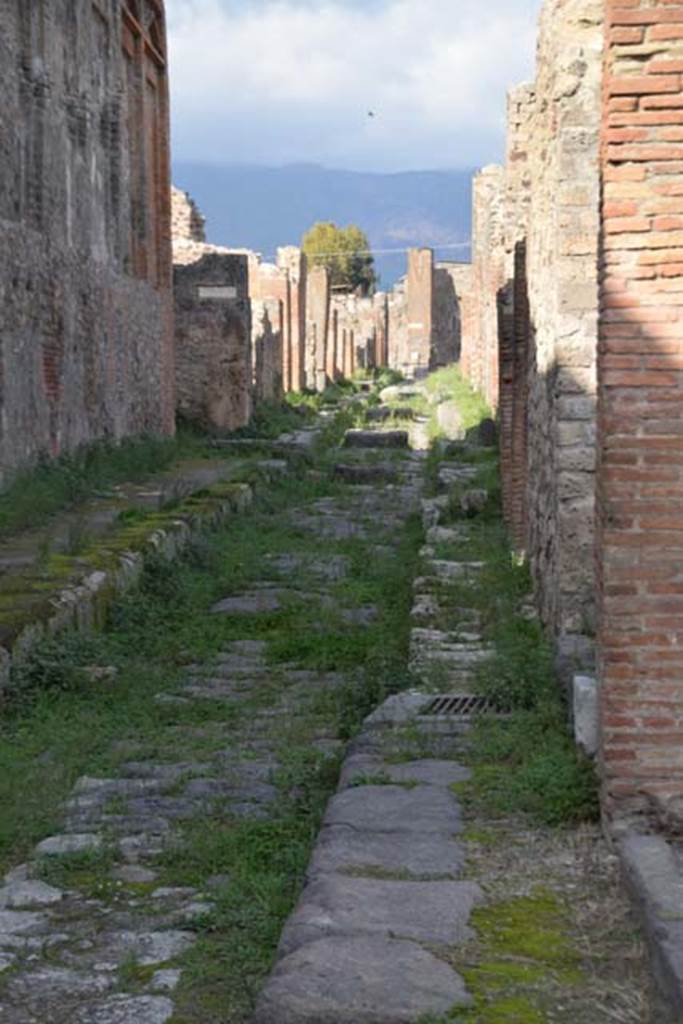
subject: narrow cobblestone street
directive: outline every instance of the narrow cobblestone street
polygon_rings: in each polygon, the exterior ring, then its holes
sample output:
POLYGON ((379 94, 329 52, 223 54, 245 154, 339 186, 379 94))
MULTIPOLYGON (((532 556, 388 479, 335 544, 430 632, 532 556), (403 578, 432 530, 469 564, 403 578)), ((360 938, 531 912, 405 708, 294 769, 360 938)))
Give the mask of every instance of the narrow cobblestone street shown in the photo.
MULTIPOLYGON (((616 1022, 644 1020, 644 980, 641 953, 616 886, 615 867, 596 831, 553 833, 464 810, 457 794, 468 779, 469 712, 434 704, 438 694, 472 695, 475 671, 491 654, 477 608, 454 604, 485 566, 473 540, 477 514, 489 501, 479 482, 484 451, 465 461, 407 449, 408 431, 347 431, 344 448, 327 448, 315 434, 286 436, 279 453, 322 443, 312 461, 280 461, 280 498, 269 495, 193 552, 195 578, 203 581, 202 565, 224 557, 232 585, 212 585, 197 605, 206 652, 168 675, 152 673, 137 699, 147 707, 144 724, 120 722, 99 759, 110 769, 80 775, 63 809, 61 830, 39 842, 27 862, 11 867, 0 894, 2 977, 0 1019, 8 1024, 215 1024, 253 1020, 257 1024, 410 1024, 426 1020, 616 1022), (528 933, 498 945, 479 925, 490 914, 502 929, 521 912, 528 933), (306 874, 307 884, 295 911, 279 934, 306 874), (265 979, 279 940, 278 965, 265 979), (600 930, 599 954, 590 934, 600 930)), ((126 628, 127 614, 120 610, 109 629, 126 628)), ((411 425, 413 439, 423 431, 419 421, 411 425)), ((147 653, 135 671, 152 666, 147 653)), ((127 617, 141 610, 132 597, 127 617)))

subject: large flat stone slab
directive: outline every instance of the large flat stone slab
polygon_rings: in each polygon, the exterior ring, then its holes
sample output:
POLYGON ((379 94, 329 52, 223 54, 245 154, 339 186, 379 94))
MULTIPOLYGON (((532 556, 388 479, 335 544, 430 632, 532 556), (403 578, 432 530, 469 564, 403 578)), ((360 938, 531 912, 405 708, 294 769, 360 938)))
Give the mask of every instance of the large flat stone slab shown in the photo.
POLYGON ((460 811, 455 797, 444 788, 425 785, 411 789, 392 785, 364 785, 351 788, 337 794, 329 803, 324 821, 325 826, 342 825, 361 831, 376 832, 405 832, 425 834, 432 833, 451 835, 459 831, 461 824, 460 811))
POLYGON ((407 873, 417 879, 440 878, 457 878, 463 869, 465 857, 463 846, 448 836, 431 833, 422 835, 411 832, 374 832, 358 831, 342 826, 323 827, 308 870, 310 879, 319 874, 352 870, 403 874, 407 873))
POLYGON ((257 1004, 253 1024, 414 1024, 421 1016, 443 1014, 455 1007, 471 1005, 461 977, 446 964, 414 943, 389 939, 354 936, 350 938, 335 937, 323 939, 302 948, 280 961, 264 987, 257 1004))
POLYGON ((339 790, 355 787, 373 779, 390 780, 396 783, 430 785, 446 787, 452 784, 469 780, 471 776, 470 770, 454 761, 446 760, 425 759, 394 764, 386 761, 379 755, 356 753, 346 758, 340 775, 339 790))
POLYGON ((473 934, 467 925, 472 909, 481 898, 479 886, 472 882, 432 881, 423 882, 379 880, 335 874, 316 877, 305 889, 299 904, 284 929, 279 946, 280 955, 285 956, 303 945, 331 935, 373 935, 405 939, 441 945, 455 945, 471 938, 473 934))
POLYGON ((348 430, 344 438, 344 446, 351 448, 380 448, 407 449, 409 445, 409 435, 407 430, 382 431, 348 430))

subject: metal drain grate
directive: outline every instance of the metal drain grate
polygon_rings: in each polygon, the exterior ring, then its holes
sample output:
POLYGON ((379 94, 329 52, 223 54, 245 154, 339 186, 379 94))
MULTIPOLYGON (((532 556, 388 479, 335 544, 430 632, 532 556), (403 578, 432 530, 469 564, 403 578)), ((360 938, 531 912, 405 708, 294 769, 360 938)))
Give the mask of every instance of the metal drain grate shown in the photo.
POLYGON ((447 694, 438 696, 421 712, 421 716, 430 716, 468 717, 478 713, 496 711, 488 698, 470 694, 447 694))

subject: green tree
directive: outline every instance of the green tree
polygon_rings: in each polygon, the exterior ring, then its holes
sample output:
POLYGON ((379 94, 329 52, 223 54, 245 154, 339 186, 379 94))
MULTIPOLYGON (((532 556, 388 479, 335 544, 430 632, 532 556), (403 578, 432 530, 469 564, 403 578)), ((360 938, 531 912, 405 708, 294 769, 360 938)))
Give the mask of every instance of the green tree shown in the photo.
POLYGON ((378 280, 374 268, 374 259, 371 253, 367 236, 358 226, 352 225, 342 228, 331 222, 317 222, 304 236, 302 246, 310 265, 328 267, 332 287, 340 290, 359 291, 363 294, 370 293, 378 280))

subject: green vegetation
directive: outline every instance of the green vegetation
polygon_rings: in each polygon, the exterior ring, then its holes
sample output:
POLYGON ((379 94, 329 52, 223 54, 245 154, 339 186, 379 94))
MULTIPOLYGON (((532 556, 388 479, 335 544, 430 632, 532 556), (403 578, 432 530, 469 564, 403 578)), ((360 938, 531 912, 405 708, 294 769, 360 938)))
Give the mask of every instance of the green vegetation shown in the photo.
POLYGON ((436 371, 428 376, 424 382, 428 398, 432 404, 441 399, 446 399, 457 403, 461 414, 464 428, 468 430, 478 425, 482 420, 491 416, 491 412, 484 398, 467 380, 456 363, 436 371))
MULTIPOLYGON (((475 455, 478 475, 468 486, 486 488, 490 494, 487 506, 469 525, 470 536, 466 543, 439 545, 437 557, 483 561, 483 569, 470 580, 442 585, 442 604, 446 610, 442 627, 450 629, 448 608, 469 608, 479 617, 485 640, 494 646, 492 655, 477 671, 476 688, 507 716, 484 715, 475 722, 468 755, 474 769, 473 780, 463 790, 464 799, 502 813, 523 811, 545 824, 560 825, 595 819, 598 810, 596 781, 592 765, 578 751, 568 730, 568 714, 563 691, 555 674, 550 643, 534 614, 528 566, 512 553, 500 513, 500 490, 496 454, 486 452, 475 455)), ((453 489, 450 510, 453 524, 461 521, 459 498, 465 485, 453 489)))
MULTIPOLYGON (((198 942, 183 959, 183 981, 178 993, 177 1024, 241 1024, 250 1017, 253 999, 272 961, 281 928, 297 897, 325 803, 335 787, 339 760, 314 749, 316 735, 353 736, 364 716, 386 695, 407 683, 409 614, 422 527, 411 519, 396 548, 384 554, 375 548, 383 539, 383 523, 368 523, 368 537, 335 541, 318 537, 299 523, 294 510, 326 496, 352 507, 353 493, 331 479, 328 469, 335 456, 327 449, 362 413, 351 410, 331 419, 307 465, 260 490, 254 505, 218 530, 200 537, 176 563, 149 557, 138 588, 114 604, 103 632, 89 636, 68 634, 43 642, 31 653, 14 679, 15 692, 0 723, 0 870, 24 860, 37 841, 60 829, 61 806, 79 776, 115 777, 121 764, 131 760, 210 762, 230 748, 239 752, 240 737, 260 710, 271 708, 288 684, 282 665, 294 661, 302 668, 344 673, 344 684, 312 690, 297 715, 279 715, 271 727, 281 766, 272 781, 278 792, 273 818, 265 821, 233 817, 224 803, 184 824, 181 842, 158 859, 159 885, 193 886, 206 893, 214 876, 229 876, 230 883, 209 890, 216 909, 192 922, 198 942), (237 704, 195 700, 189 704, 158 704, 156 695, 180 693, 189 663, 207 662, 235 640, 268 638, 270 669, 245 700, 237 704), (299 557, 302 565, 284 578, 302 592, 275 612, 251 617, 209 616, 206 609, 216 600, 239 592, 262 579, 270 557, 284 553, 299 557), (315 563, 324 565, 335 554, 348 560, 349 574, 328 588, 337 608, 306 599, 307 588, 316 589, 315 563), (377 619, 358 625, 343 618, 344 610, 375 604, 377 619)), ((46 859, 41 866, 43 878, 113 903, 134 893, 144 913, 156 912, 145 885, 122 885, 111 878, 112 858, 108 851, 95 855, 46 859)), ((133 959, 120 969, 120 980, 134 991, 148 976, 133 959)), ((134 531, 149 523, 128 513, 121 523, 134 531)), ((105 809, 111 813, 125 813, 125 800, 113 797, 105 809)), ((259 428, 268 435, 275 429, 269 412, 259 428)), ((288 412, 295 423, 306 422, 301 413, 288 412)))
POLYGON ((174 438, 143 437, 124 440, 117 444, 109 441, 96 442, 77 451, 54 460, 46 459, 34 467, 16 473, 0 495, 0 539, 24 529, 40 526, 56 514, 102 493, 123 482, 137 482, 170 466, 174 461, 197 454, 204 449, 203 441, 189 431, 183 430, 174 438))
POLYGON ((332 288, 350 291, 358 290, 365 295, 371 292, 377 281, 374 269, 374 260, 370 252, 370 246, 366 234, 358 227, 352 224, 342 228, 331 222, 317 222, 303 237, 302 248, 312 266, 323 266, 328 268, 332 288))
POLYGON ((438 405, 445 401, 455 401, 458 405, 464 432, 468 431, 478 426, 482 420, 491 416, 491 411, 480 393, 474 389, 462 374, 459 365, 453 364, 436 371, 420 382, 420 392, 412 397, 399 396, 388 403, 390 407, 411 409, 416 415, 427 417, 427 430, 430 441, 436 441, 443 435, 438 420, 438 405))

